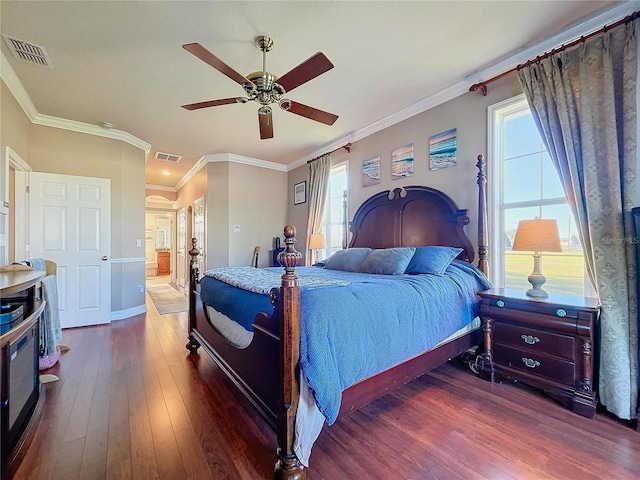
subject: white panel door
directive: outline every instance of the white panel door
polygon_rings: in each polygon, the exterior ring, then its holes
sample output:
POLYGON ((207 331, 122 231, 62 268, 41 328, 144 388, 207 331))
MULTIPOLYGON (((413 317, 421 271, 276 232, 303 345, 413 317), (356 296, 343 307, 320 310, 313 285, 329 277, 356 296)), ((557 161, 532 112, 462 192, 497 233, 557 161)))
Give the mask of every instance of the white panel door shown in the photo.
POLYGON ((179 288, 184 294, 187 290, 187 283, 186 279, 188 270, 187 253, 186 224, 186 213, 185 208, 181 208, 178 212, 177 217, 177 240, 178 244, 177 251, 177 280, 179 288))
POLYGON ((111 315, 110 212, 110 180, 104 179, 31 172, 30 180, 30 257, 52 260, 57 264, 57 276, 60 316, 62 328, 109 323, 111 315))

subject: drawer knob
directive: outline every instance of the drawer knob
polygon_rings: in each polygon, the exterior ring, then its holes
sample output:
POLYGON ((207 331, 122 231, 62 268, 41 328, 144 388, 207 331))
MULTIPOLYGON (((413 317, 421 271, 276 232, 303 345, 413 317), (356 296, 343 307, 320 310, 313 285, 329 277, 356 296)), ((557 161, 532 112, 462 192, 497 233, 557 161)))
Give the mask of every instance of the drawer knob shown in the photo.
POLYGON ((523 356, 522 360, 527 367, 532 368, 532 369, 538 367, 536 366, 540 366, 540 362, 539 362, 536 360, 524 357, 523 356))
POLYGON ((565 317, 567 314, 566 310, 560 308, 556 310, 556 315, 560 317, 565 317))
POLYGON ((501 308, 505 306, 505 305, 504 301, 500 300, 499 299, 496 303, 497 306, 501 308))
POLYGON ((539 342, 540 340, 538 337, 530 335, 522 334, 521 337, 524 342, 530 345, 534 345, 534 344, 539 342))

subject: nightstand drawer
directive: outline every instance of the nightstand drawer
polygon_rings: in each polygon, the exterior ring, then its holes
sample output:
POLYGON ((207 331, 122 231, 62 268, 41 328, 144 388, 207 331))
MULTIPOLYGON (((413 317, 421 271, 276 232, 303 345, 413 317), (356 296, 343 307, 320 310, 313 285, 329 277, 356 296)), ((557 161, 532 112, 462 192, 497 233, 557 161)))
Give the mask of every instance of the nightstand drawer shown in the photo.
POLYGON ((491 298, 488 303, 492 314, 499 314, 500 311, 510 310, 523 311, 528 311, 553 317, 574 319, 578 318, 578 313, 581 309, 566 305, 560 305, 537 300, 531 300, 523 301, 519 299, 501 298, 491 298))
POLYGON ((532 375, 542 376, 562 384, 571 385, 575 385, 575 364, 572 362, 539 354, 532 352, 503 346, 495 351, 494 358, 495 363, 510 367, 532 375))
POLYGON ((498 300, 497 305, 491 305, 482 312, 487 316, 497 320, 505 320, 509 322, 532 325, 540 329, 550 329, 565 332, 569 334, 576 334, 576 321, 574 317, 568 315, 566 310, 558 309, 560 314, 552 312, 548 309, 544 311, 537 311, 524 309, 508 308, 506 302, 502 307, 498 300))
POLYGON ((494 342, 511 346, 520 349, 525 349, 533 353, 549 354, 554 356, 561 357, 573 362, 575 353, 575 337, 540 330, 524 326, 507 324, 499 322, 495 322, 493 327, 494 331, 494 342))

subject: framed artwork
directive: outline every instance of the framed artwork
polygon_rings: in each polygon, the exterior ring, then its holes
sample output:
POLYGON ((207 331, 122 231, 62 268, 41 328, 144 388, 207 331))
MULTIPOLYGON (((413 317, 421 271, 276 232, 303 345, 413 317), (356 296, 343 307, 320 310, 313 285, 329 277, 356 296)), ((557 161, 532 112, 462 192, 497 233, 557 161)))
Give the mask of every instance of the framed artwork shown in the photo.
POLYGON ((380 155, 367 159, 363 161, 362 172, 362 186, 366 187, 378 184, 380 183, 380 155))
POLYGON ((457 163, 457 129, 454 128, 430 137, 429 140, 429 150, 430 170, 435 170, 455 166, 457 163))
POLYGON ((414 172, 414 153, 413 144, 409 144, 395 149, 392 152, 392 179, 397 179, 405 177, 413 176, 414 172))
POLYGON ((294 185, 294 205, 301 204, 306 202, 306 181, 304 181, 294 185))

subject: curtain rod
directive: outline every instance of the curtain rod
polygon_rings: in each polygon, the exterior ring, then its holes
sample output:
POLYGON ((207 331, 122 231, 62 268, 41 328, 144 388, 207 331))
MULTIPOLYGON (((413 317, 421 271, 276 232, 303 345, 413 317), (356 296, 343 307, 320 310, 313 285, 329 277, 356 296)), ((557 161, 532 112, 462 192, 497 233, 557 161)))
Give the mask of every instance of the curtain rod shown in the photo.
POLYGON ((336 148, 319 156, 309 160, 305 163, 309 164, 321 158, 326 155, 333 153, 340 150, 344 148, 349 154, 352 144, 348 143, 344 145, 336 148))
POLYGON ((637 11, 624 18, 609 25, 607 25, 589 34, 582 36, 578 39, 547 52, 513 68, 482 82, 476 83, 469 88, 469 91, 473 91, 480 90, 484 97, 487 95, 487 85, 507 75, 546 58, 579 44, 596 35, 607 32, 609 30, 616 27, 630 22, 640 17, 640 11, 637 11))

